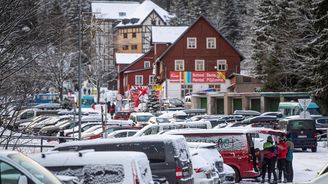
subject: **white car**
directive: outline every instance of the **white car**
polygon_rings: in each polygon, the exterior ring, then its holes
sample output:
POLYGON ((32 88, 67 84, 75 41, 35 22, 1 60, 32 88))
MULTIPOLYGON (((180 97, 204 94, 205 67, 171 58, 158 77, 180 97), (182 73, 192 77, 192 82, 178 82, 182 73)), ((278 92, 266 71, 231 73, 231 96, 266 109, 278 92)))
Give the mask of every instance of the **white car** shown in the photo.
POLYGON ((145 153, 128 151, 102 151, 96 152, 92 150, 84 150, 77 152, 51 152, 53 151, 30 155, 30 158, 36 161, 49 170, 58 175, 76 176, 81 183, 114 183, 129 184, 133 183, 146 184, 153 184, 152 173, 149 165, 149 161, 145 153))
POLYGON ((192 155, 192 160, 194 169, 195 183, 220 183, 224 181, 225 179, 225 174, 223 164, 223 159, 219 152, 217 151, 216 146, 215 144, 209 143, 196 143, 187 142, 188 146, 193 156, 192 155), (203 161, 199 158, 197 157, 202 157, 203 161), (198 162, 202 161, 202 163, 201 164, 198 162), (197 163, 194 163, 194 159, 195 161, 197 163), (203 172, 200 171, 202 170, 203 172))
POLYGON ((117 130, 108 134, 107 138, 117 138, 130 137, 136 134, 139 130, 134 130, 124 129, 122 130, 117 130))

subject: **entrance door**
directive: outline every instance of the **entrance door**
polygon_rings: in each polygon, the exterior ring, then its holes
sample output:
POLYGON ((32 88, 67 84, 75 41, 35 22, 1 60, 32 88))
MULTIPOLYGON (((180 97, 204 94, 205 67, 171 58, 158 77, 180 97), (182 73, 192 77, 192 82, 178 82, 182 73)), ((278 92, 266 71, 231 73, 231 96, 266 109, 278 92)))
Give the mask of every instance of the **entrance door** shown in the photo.
POLYGON ((242 99, 233 99, 233 111, 238 110, 242 110, 242 99))
POLYGON ((207 109, 207 98, 200 98, 201 102, 201 109, 207 109))
POLYGON ((251 99, 251 110, 255 110, 256 111, 261 112, 261 106, 260 99, 251 99))
POLYGON ((224 99, 217 99, 217 112, 215 113, 220 114, 224 114, 224 99))

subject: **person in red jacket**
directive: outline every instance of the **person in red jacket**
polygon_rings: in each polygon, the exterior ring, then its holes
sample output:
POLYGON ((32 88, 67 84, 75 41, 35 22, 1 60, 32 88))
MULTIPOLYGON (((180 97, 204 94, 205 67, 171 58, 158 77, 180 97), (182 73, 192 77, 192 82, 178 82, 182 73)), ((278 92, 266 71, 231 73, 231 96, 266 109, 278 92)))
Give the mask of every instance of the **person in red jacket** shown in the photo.
POLYGON ((284 177, 284 182, 287 182, 287 176, 286 163, 286 159, 288 151, 288 144, 286 143, 287 139, 285 136, 282 136, 280 139, 278 146, 277 155, 278 153, 278 161, 277 165, 278 169, 278 182, 282 182, 282 173, 284 177))

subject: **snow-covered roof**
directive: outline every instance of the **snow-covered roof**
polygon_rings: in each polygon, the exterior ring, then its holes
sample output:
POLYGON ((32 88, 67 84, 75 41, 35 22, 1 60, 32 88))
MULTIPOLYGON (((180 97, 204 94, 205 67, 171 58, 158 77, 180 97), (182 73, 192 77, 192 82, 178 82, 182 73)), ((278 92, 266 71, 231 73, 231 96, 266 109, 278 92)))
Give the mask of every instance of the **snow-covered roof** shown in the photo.
POLYGON ((134 61, 141 57, 144 54, 142 53, 117 53, 115 54, 116 60, 116 64, 130 64, 134 61))
POLYGON ((140 25, 147 17, 153 10, 166 22, 171 17, 168 12, 150 0, 146 0, 141 4, 134 10, 132 15, 125 18, 130 19, 134 18, 138 21, 132 24, 131 22, 124 24, 122 22, 117 25, 117 27, 136 25, 140 25), (138 19, 140 20, 137 20, 138 19))
POLYGON ((152 26, 152 42, 155 43, 174 43, 180 36, 188 27, 189 26, 152 26))
POLYGON ((96 17, 96 18, 103 19, 120 19, 118 20, 124 19, 130 17, 137 7, 141 5, 140 4, 139 2, 123 1, 105 1, 107 2, 101 1, 97 2, 97 1, 91 3, 92 12, 95 13, 96 17))

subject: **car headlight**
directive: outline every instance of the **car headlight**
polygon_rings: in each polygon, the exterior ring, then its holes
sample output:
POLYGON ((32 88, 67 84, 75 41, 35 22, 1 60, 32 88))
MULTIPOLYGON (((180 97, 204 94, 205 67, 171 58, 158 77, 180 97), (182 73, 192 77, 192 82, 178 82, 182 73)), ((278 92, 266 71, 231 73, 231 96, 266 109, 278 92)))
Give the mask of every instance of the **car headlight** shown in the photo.
POLYGON ((215 161, 215 166, 216 168, 219 172, 223 172, 224 170, 223 166, 223 162, 221 161, 217 161, 216 163, 215 161))

